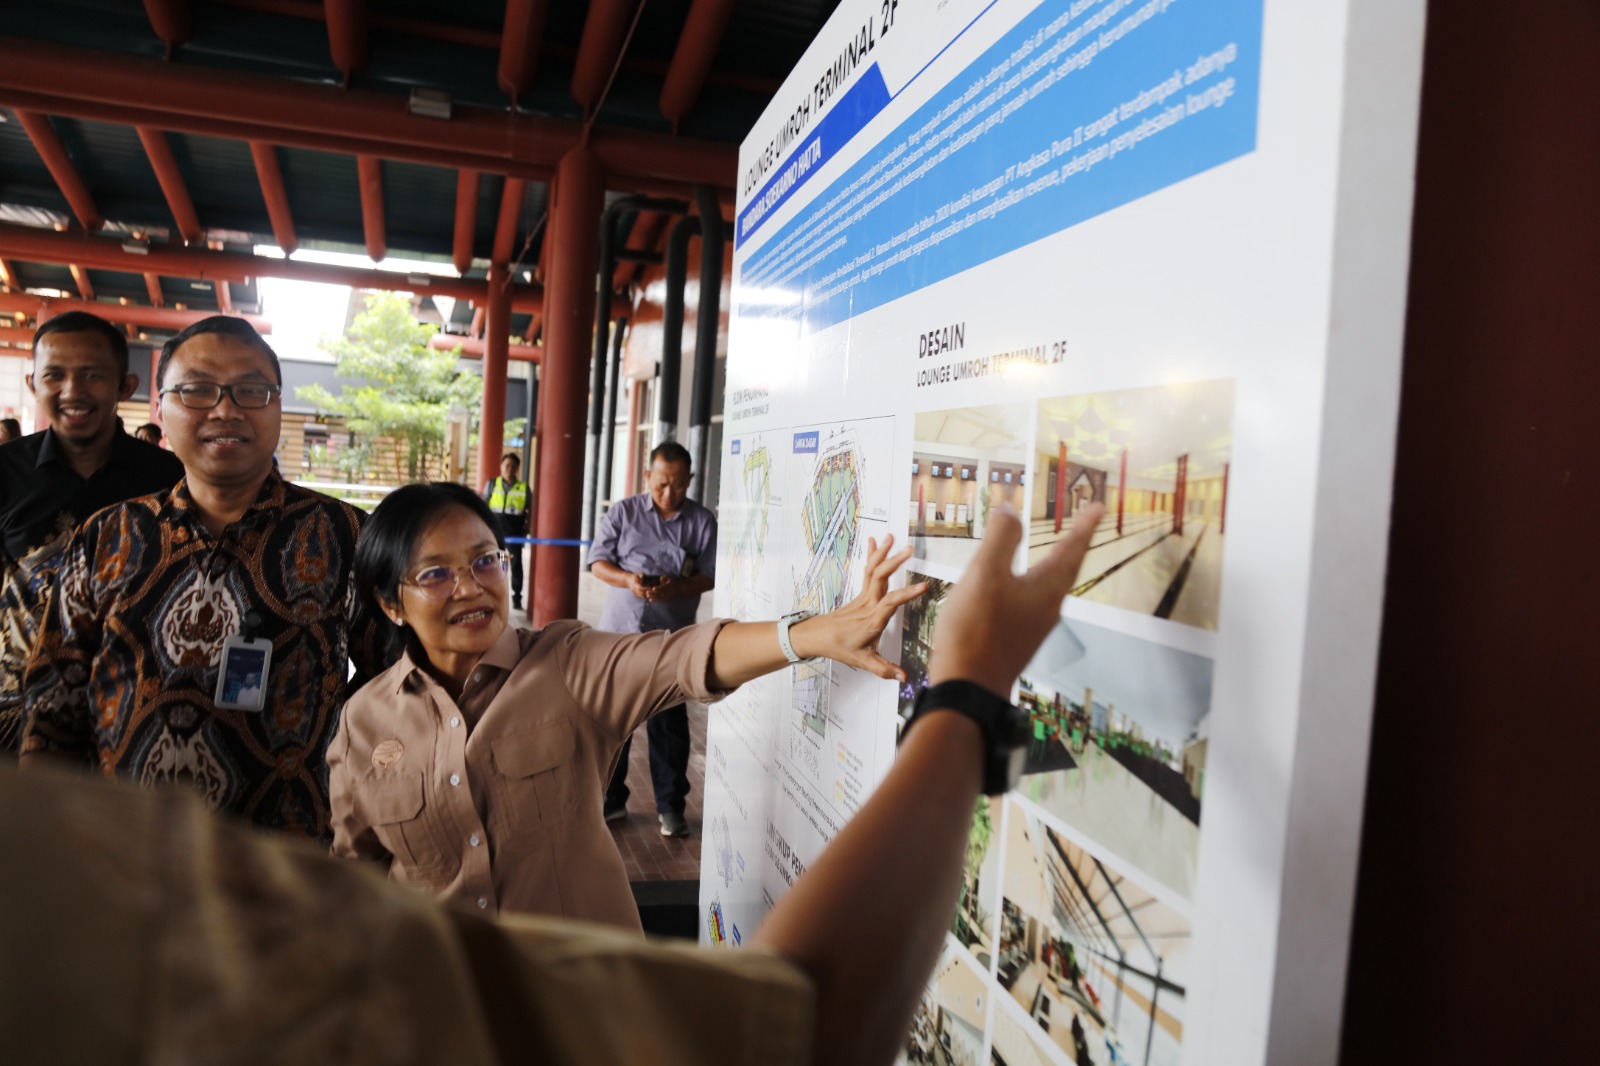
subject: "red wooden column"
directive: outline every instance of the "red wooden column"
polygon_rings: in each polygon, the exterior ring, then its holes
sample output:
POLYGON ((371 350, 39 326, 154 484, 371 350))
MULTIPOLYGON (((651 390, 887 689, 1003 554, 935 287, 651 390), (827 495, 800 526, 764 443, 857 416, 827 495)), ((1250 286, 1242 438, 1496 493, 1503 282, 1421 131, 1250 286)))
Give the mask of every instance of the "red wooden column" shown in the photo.
POLYGON ((1066 490, 1068 451, 1065 442, 1058 442, 1058 463, 1056 479, 1056 509, 1054 530, 1057 534, 1061 532, 1067 511, 1066 490))
MULTIPOLYGON (((539 439, 539 495, 536 522, 537 537, 548 540, 574 540, 580 536, 583 472, 587 436, 586 409, 598 262, 597 236, 604 196, 604 173, 597 157, 586 146, 571 148, 559 165, 549 224, 551 255, 548 262, 541 383, 539 439)), ((539 544, 535 549, 530 588, 531 621, 535 627, 576 616, 581 549, 575 545, 539 544)))
POLYGON ((1219 517, 1219 533, 1225 533, 1227 501, 1228 497, 1229 475, 1231 464, 1225 463, 1219 517))
MULTIPOLYGON (((483 355, 483 402, 480 415, 478 470, 477 478, 480 483, 492 477, 498 472, 502 447, 507 385, 507 368, 509 356, 510 304, 510 277, 505 263, 493 263, 490 269, 488 280, 486 327, 483 355)), ((482 486, 473 484, 474 491, 482 486)))
POLYGON ((1118 498, 1116 530, 1119 537, 1123 534, 1127 473, 1127 466, 1128 454, 1125 448, 1121 456, 1118 489, 1118 498))
POLYGON ((1182 535, 1183 530, 1183 512, 1185 500, 1187 479, 1187 455, 1178 456, 1177 465, 1176 482, 1172 498, 1172 532, 1182 535))

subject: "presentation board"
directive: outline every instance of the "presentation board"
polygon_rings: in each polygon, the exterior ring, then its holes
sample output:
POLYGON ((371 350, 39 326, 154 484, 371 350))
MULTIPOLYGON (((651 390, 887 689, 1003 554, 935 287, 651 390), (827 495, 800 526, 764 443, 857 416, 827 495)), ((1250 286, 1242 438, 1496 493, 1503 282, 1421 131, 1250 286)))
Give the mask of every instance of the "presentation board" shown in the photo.
POLYGON ((904 579, 931 586, 890 628, 883 650, 909 672, 903 686, 828 663, 805 663, 746 686, 710 710, 701 899, 703 941, 737 947, 866 799, 894 760, 897 725, 921 685, 940 606, 1000 505, 1016 509, 1026 529, 1017 567, 1039 559, 1086 504, 1107 506, 1061 620, 1012 693, 1033 727, 1020 787, 975 809, 958 912, 902 1053, 909 1063, 1217 1064, 1334 1061, 1358 845, 1393 455, 1423 15, 1422 0, 1298 3, 1291 0, 844 0, 741 148, 721 469, 717 614, 751 620, 840 606, 859 592, 867 539, 891 536, 915 549, 904 579))

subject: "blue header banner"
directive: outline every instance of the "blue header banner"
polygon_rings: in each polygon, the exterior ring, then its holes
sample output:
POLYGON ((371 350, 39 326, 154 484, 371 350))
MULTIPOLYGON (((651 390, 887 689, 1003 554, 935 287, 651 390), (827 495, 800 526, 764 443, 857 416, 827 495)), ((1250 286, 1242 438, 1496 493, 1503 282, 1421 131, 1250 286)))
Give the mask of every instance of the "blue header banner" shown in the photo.
MULTIPOLYGON (((1045 0, 779 229, 740 265, 741 291, 760 294, 760 302, 738 306, 739 315, 793 318, 806 334, 821 330, 1255 150, 1263 0, 1045 0)), ((739 237, 754 233, 767 213, 751 216, 760 199, 741 215, 739 237)), ((774 208, 798 189, 817 163, 772 195, 774 208)), ((766 187, 775 190, 787 169, 766 187)))
POLYGON ((819 442, 819 433, 815 431, 796 433, 793 438, 793 454, 814 453, 818 452, 819 442))
POLYGON ((818 124, 816 132, 785 160, 781 167, 739 215, 735 236, 736 247, 758 230, 764 221, 796 192, 806 184, 816 171, 838 152, 888 104, 890 98, 880 68, 873 62, 818 124))

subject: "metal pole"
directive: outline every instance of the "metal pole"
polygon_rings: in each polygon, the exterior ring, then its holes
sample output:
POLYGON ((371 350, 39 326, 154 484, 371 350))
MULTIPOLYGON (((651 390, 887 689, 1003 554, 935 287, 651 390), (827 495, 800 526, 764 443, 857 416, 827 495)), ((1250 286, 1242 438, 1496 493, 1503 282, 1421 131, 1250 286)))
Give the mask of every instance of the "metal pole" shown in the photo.
POLYGON ((604 430, 601 440, 600 468, 597 490, 597 511, 599 502, 612 499, 616 419, 618 395, 623 385, 622 350, 627 319, 618 318, 612 323, 611 336, 612 342, 611 355, 608 365, 605 408, 603 420, 604 430))
POLYGON ((681 367, 687 249, 688 239, 700 229, 700 219, 696 216, 685 216, 675 223, 669 237, 666 266, 666 294, 663 312, 663 350, 658 372, 659 386, 657 427, 653 447, 676 439, 677 432, 681 367))
POLYGON ((692 386, 689 449, 692 460, 691 498, 704 502, 709 455, 708 451, 718 335, 720 331, 720 291, 723 268, 723 218, 715 192, 708 186, 702 184, 695 187, 696 203, 701 223, 701 259, 694 374, 692 386))

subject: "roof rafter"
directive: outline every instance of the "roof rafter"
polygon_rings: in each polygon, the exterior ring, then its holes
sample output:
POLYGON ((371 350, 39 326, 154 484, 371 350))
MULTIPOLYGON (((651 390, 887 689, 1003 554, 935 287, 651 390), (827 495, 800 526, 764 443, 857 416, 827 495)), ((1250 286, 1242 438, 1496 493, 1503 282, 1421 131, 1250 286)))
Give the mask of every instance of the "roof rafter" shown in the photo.
POLYGON ((452 259, 457 272, 464 275, 470 270, 472 263, 477 220, 479 182, 480 176, 477 170, 464 169, 458 172, 452 259))
MULTIPOLYGON (((0 256, 45 263, 76 263, 101 269, 140 273, 153 270, 166 275, 204 280, 224 280, 243 283, 258 277, 273 277, 374 289, 444 295, 467 300, 485 299, 486 283, 483 279, 461 279, 327 265, 303 260, 280 259, 243 253, 152 244, 144 253, 128 252, 115 240, 59 233, 21 226, 0 224, 0 256)), ((512 288, 512 308, 524 312, 542 310, 543 289, 525 285, 512 288)))
POLYGON ((164 131, 147 126, 137 126, 137 133, 169 207, 178 231, 185 244, 195 244, 203 238, 203 230, 169 141, 164 131))
POLYGON ((287 256, 298 249, 298 240, 275 145, 252 139, 249 144, 266 208, 277 245, 287 256))
POLYGON ((90 192, 48 116, 34 111, 15 109, 19 120, 73 212, 84 229, 91 232, 98 231, 103 225, 103 217, 90 192))
POLYGON ((95 302, 96 296, 86 268, 74 263, 69 264, 69 270, 82 299, 88 302, 95 302))
POLYGON ((387 254, 382 163, 378 157, 363 154, 358 157, 358 174, 365 243, 368 256, 375 263, 383 260, 387 254))

